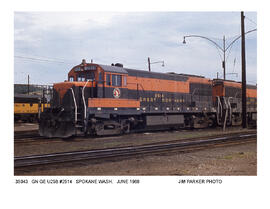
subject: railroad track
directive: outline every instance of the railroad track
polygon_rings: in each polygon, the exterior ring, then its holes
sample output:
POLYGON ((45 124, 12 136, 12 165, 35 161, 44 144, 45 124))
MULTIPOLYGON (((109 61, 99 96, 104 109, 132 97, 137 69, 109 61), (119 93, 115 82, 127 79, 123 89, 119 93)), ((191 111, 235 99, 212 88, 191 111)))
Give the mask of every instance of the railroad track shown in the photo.
POLYGON ((188 141, 169 142, 160 144, 151 144, 138 146, 134 146, 93 150, 81 151, 69 152, 57 153, 41 155, 37 155, 18 157, 14 157, 14 167, 17 168, 50 164, 70 162, 76 161, 89 160, 96 160, 118 158, 125 158, 135 156, 154 154, 173 152, 181 152, 192 151, 204 148, 207 148, 215 146, 219 146, 232 145, 244 143, 256 140, 257 134, 255 133, 250 133, 248 134, 244 134, 233 136, 226 136, 209 139, 203 139, 188 141))
MULTIPOLYGON (((98 136, 80 137, 80 136, 69 138, 48 138, 41 136, 40 136, 38 131, 21 131, 19 132, 14 132, 14 142, 17 144, 34 143, 45 142, 60 141, 62 140, 67 141, 71 140, 71 141, 75 139, 82 138, 85 140, 90 139, 100 138, 115 137, 120 137, 125 135, 102 136, 98 136)), ((129 133, 132 134, 145 134, 150 132, 135 132, 133 133, 129 133)), ((164 131, 157 130, 155 131, 150 131, 151 134, 162 132, 164 131)), ((245 131, 245 133, 253 133, 257 131, 252 130, 248 130, 250 131, 245 131)), ((239 133, 244 133, 240 131, 241 132, 230 133, 226 133, 226 135, 234 134, 239 133)), ((170 132, 175 132, 173 131, 172 131, 166 130, 170 132)), ((204 129, 204 131, 207 131, 207 129, 204 129)), ((213 129, 208 129, 211 130, 213 129)))
POLYGON ((39 132, 35 130, 36 131, 20 131, 14 132, 14 140, 26 139, 33 138, 33 139, 36 138, 40 138, 39 132))

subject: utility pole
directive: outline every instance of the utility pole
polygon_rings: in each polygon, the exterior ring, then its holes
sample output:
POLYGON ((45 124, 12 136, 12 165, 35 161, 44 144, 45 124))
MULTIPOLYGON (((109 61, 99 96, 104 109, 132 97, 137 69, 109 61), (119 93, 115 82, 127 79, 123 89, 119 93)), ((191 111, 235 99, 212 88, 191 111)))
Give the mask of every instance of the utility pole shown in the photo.
POLYGON ((242 66, 242 127, 245 128, 247 127, 246 114, 246 67, 245 50, 245 33, 244 18, 244 13, 242 10, 241 15, 241 48, 242 66))
POLYGON ((150 73, 151 69, 150 64, 151 66, 150 61, 150 57, 148 57, 148 68, 150 73))
POLYGON ((28 95, 29 93, 29 85, 30 81, 29 83, 30 78, 28 73, 28 87, 27 85, 28 89, 28 95))
POLYGON ((164 61, 156 61, 151 63, 150 61, 150 57, 148 57, 148 68, 150 73, 151 71, 151 64, 153 64, 162 63, 162 67, 166 66, 164 65, 164 61))
POLYGON ((226 63, 225 65, 226 61, 225 59, 226 57, 225 58, 226 53, 226 49, 225 36, 223 36, 223 63, 222 61, 224 72, 224 76, 223 77, 225 81, 226 79, 226 63))

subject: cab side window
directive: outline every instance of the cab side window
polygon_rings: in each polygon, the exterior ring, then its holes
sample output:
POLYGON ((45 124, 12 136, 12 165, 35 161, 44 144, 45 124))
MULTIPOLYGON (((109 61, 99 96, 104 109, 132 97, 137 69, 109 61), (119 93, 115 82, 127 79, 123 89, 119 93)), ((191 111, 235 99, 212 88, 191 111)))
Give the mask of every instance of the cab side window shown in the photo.
POLYGON ((102 72, 99 72, 99 81, 103 81, 103 79, 102 72))
POLYGON ((122 84, 122 77, 123 76, 119 75, 117 77, 117 86, 121 86, 122 84))
POLYGON ((106 74, 106 85, 109 85, 107 86, 111 85, 111 80, 110 82, 111 75, 110 74, 106 74))
POLYGON ((113 74, 112 77, 112 85, 115 86, 121 86, 122 82, 122 76, 121 75, 117 75, 113 74))
POLYGON ((125 76, 123 76, 123 82, 124 84, 122 85, 126 86, 127 84, 127 77, 125 76))

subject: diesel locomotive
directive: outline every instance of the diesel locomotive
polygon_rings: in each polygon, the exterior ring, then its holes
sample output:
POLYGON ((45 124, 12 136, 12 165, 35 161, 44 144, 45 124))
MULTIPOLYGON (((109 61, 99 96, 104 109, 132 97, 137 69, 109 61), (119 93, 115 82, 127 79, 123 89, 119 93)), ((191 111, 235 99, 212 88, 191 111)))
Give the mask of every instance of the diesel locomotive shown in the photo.
MULTIPOLYGON (((68 137, 76 135, 113 135, 117 134, 128 133, 133 130, 142 130, 172 128, 176 129, 185 128, 203 128, 225 124, 229 126, 241 124, 241 83, 216 79, 212 80, 201 76, 171 73, 161 73, 125 68, 119 63, 107 65, 87 63, 84 59, 82 63, 72 68, 68 74, 68 80, 64 82, 54 84, 53 89, 53 97, 50 108, 45 108, 41 115, 39 127, 40 135, 48 137, 68 137)), ((248 121, 256 121, 257 91, 255 86, 247 85, 247 113, 248 121)))

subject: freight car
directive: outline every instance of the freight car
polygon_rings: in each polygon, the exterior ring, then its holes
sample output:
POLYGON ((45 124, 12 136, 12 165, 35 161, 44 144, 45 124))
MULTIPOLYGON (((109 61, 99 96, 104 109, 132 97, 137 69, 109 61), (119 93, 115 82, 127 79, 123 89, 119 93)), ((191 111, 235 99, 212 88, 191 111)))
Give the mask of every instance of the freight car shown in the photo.
POLYGON ((39 127, 40 135, 50 137, 68 137, 81 134, 86 135, 111 135, 125 133, 135 130, 172 128, 203 128, 216 125, 218 117, 217 112, 218 107, 224 112, 224 106, 218 106, 224 95, 213 95, 214 90, 218 85, 213 85, 213 81, 202 76, 170 73, 160 73, 124 68, 122 64, 103 65, 91 63, 86 63, 84 59, 81 64, 72 68, 68 74, 68 81, 54 84, 52 106, 44 110, 42 114, 39 127))
POLYGON ((44 108, 48 108, 50 105, 42 102, 42 97, 38 95, 19 94, 15 94, 14 97, 14 121, 17 122, 17 121, 30 122, 38 121, 40 114, 43 110, 44 108))

